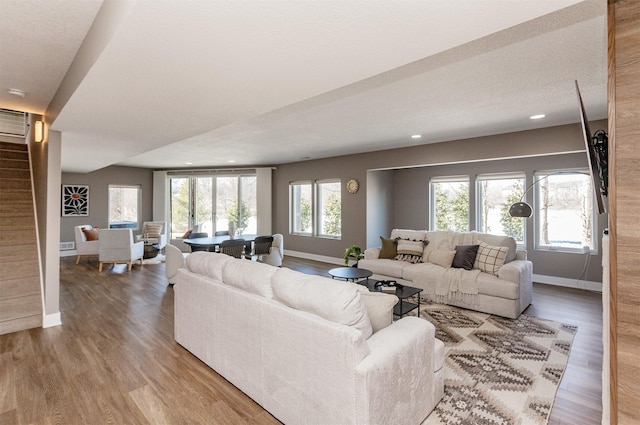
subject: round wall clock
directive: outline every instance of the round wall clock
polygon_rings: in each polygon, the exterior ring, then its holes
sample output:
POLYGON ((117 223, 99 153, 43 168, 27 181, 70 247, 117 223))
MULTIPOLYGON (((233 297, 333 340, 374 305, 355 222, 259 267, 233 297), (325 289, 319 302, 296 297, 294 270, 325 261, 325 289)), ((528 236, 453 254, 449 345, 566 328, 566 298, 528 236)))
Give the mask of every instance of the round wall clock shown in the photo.
POLYGON ((346 184, 347 191, 350 193, 355 194, 359 189, 359 184, 357 180, 355 179, 350 179, 346 184))

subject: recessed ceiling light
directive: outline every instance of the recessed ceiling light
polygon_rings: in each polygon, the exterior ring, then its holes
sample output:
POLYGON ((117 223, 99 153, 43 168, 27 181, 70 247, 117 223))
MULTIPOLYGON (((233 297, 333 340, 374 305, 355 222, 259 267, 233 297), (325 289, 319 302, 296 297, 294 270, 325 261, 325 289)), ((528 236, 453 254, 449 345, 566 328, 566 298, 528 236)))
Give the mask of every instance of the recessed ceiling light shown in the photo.
POLYGON ((23 90, 14 88, 10 88, 9 90, 8 88, 8 94, 14 96, 16 96, 24 98, 26 94, 23 90))
POLYGON ((410 137, 413 139, 418 139, 422 137, 420 134, 415 134, 410 137))
POLYGON ((547 115, 544 114, 536 114, 538 115, 534 115, 530 116, 530 119, 535 120, 543 118, 547 115))
POLYGON ((194 163, 190 162, 185 162, 186 165, 191 165, 194 163))
POLYGON ((234 163, 237 161, 233 160, 229 160, 226 162, 230 163, 234 163))

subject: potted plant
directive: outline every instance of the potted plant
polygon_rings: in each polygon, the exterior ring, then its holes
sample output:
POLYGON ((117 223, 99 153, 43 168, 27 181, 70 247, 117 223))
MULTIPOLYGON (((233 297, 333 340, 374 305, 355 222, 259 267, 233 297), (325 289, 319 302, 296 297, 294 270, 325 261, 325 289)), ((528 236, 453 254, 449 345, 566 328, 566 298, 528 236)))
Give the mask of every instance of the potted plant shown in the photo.
POLYGON ((353 258, 356 260, 356 264, 353 266, 357 267, 358 262, 362 257, 361 249, 360 247, 356 245, 352 245, 352 246, 346 249, 343 257, 345 262, 345 265, 348 265, 349 259, 349 258, 353 258))

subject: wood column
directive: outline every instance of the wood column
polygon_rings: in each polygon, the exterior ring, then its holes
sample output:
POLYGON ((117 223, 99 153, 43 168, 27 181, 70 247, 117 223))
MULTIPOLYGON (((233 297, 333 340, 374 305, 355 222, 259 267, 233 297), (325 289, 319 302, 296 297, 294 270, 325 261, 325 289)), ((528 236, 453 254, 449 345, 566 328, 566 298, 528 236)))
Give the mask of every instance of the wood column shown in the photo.
POLYGON ((640 397, 640 228, 637 215, 640 210, 640 2, 636 0, 608 0, 609 44, 608 52, 609 86, 608 102, 609 106, 609 165, 610 187, 609 193, 610 267, 610 329, 611 405, 610 416, 611 424, 640 424, 640 409, 637 404, 640 397))

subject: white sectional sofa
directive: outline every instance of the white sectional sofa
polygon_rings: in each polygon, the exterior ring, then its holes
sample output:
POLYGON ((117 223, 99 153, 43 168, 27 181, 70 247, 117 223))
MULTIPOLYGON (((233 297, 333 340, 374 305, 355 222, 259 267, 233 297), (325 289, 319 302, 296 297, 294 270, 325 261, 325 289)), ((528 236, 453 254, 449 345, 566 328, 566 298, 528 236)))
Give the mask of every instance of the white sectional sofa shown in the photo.
POLYGON ((302 273, 214 253, 196 252, 187 257, 185 268, 179 270, 175 287, 175 340, 285 424, 420 424, 444 395, 444 344, 436 338, 434 326, 422 318, 408 317, 392 322, 392 309, 397 300, 395 296, 369 292, 360 285, 302 273))
MULTIPOLYGON (((388 239, 381 238, 387 248, 391 240, 404 241, 426 241, 422 249, 422 256, 417 263, 391 258, 379 258, 383 247, 368 248, 364 254, 364 259, 360 260, 359 267, 370 270, 374 273, 372 279, 385 280, 395 280, 399 283, 424 289, 421 295, 429 301, 447 304, 510 318, 517 318, 532 302, 532 263, 526 259, 526 251, 518 250, 514 238, 473 232, 435 231, 394 229, 388 239), (455 256, 456 247, 465 247, 479 245, 478 254, 470 270, 452 267, 455 256), (496 253, 498 258, 491 261, 496 253)), ((389 252, 383 252, 383 256, 390 257, 389 252)))

